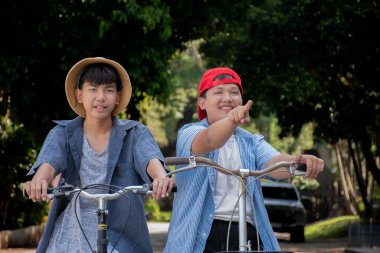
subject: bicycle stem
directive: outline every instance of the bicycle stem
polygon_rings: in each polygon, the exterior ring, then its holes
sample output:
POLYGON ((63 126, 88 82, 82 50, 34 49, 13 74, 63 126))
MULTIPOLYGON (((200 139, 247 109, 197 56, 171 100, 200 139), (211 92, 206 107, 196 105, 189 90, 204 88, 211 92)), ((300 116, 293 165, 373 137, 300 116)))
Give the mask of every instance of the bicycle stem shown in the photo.
POLYGON ((97 253, 107 253, 108 238, 107 237, 107 224, 106 220, 107 220, 106 216, 108 215, 107 204, 107 199, 101 198, 98 199, 98 203, 99 209, 95 212, 98 217, 98 228, 97 249, 97 253))
POLYGON ((239 183, 239 196, 243 196, 239 198, 239 251, 247 251, 248 247, 247 242, 247 238, 246 209, 246 186, 247 180, 246 178, 242 178, 242 179, 239 183))
POLYGON ((96 199, 98 202, 98 210, 95 212, 98 217, 98 228, 97 249, 96 253, 107 253, 108 238, 107 237, 107 220, 106 216, 108 215, 107 204, 107 200, 112 200, 118 198, 128 192, 132 192, 136 194, 147 194, 150 192, 147 187, 148 186, 142 185, 144 186, 128 186, 112 194, 90 194, 84 191, 80 191, 80 196, 86 199, 96 199))

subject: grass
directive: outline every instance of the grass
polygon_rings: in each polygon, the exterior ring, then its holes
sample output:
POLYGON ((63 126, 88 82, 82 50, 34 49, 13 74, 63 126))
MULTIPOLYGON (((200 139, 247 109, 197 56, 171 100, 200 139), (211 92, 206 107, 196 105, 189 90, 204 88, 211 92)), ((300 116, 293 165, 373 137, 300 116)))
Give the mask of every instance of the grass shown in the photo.
MULTIPOLYGON (((322 239, 337 238, 344 237, 348 235, 348 229, 350 224, 359 222, 359 216, 341 216, 330 219, 322 221, 316 222, 305 227, 305 237, 306 241, 310 241, 322 239)), ((150 199, 145 202, 145 211, 147 215, 149 221, 162 222, 169 222, 171 217, 171 211, 161 211, 159 205, 154 199, 150 199)))
POLYGON ((330 238, 337 238, 344 237, 348 235, 348 228, 351 223, 355 223, 359 222, 359 216, 342 216, 336 217, 331 219, 318 222, 305 226, 305 237, 306 241, 310 241, 314 240, 330 238))
POLYGON ((173 212, 170 211, 160 211, 160 213, 155 215, 153 219, 150 221, 163 222, 170 222, 171 217, 171 213, 173 212))
POLYGON ((156 200, 152 199, 147 199, 144 205, 144 209, 147 216, 147 219, 150 221, 161 222, 169 222, 171 217, 171 211, 161 211, 159 206, 156 200))

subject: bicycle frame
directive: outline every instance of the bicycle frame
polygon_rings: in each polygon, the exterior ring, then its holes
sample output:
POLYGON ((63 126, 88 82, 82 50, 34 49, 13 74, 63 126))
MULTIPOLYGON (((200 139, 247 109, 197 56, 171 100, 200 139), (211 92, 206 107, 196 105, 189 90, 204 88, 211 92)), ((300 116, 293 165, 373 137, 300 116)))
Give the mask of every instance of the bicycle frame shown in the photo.
POLYGON ((114 193, 110 194, 91 194, 82 189, 69 185, 65 184, 49 190, 53 193, 48 194, 48 197, 51 198, 64 196, 68 196, 75 193, 79 192, 79 196, 86 199, 93 200, 97 200, 98 204, 98 208, 95 213, 98 217, 97 232, 97 250, 93 253, 107 253, 108 238, 107 237, 107 220, 106 216, 108 215, 107 202, 109 200, 113 200, 125 195, 126 193, 131 192, 136 193, 134 194, 148 195, 152 194, 152 192, 149 185, 137 186, 129 186, 125 187, 114 193))
MULTIPOLYGON (((244 196, 239 198, 239 251, 247 252, 251 252, 251 246, 250 241, 247 241, 246 206, 246 198, 247 178, 250 176, 260 177, 275 171, 276 170, 283 167, 287 168, 288 172, 294 176, 304 175, 306 170, 306 165, 293 162, 279 162, 272 165, 262 170, 258 171, 252 171, 247 169, 231 170, 226 169, 221 166, 208 158, 192 156, 188 158, 175 157, 171 157, 165 158, 165 165, 188 165, 177 170, 167 173, 167 177, 168 176, 185 171, 193 169, 197 167, 204 167, 206 166, 211 167, 224 174, 228 175, 232 175, 239 176, 241 180, 239 180, 239 196, 244 196)), ((227 242, 227 252, 228 250, 228 240, 227 242)))

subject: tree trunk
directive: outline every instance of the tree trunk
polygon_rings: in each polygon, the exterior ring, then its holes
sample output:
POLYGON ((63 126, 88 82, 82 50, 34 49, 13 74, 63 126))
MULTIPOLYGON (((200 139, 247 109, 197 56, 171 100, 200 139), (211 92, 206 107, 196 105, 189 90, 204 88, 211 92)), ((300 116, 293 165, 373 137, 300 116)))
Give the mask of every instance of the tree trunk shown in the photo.
POLYGON ((42 236, 43 231, 44 229, 44 225, 34 225, 36 226, 31 226, 24 228, 12 230, 6 230, 0 231, 0 249, 10 248, 31 247, 36 247, 42 236))
POLYGON ((358 184, 363 203, 365 207, 365 215, 367 219, 371 218, 372 216, 372 207, 369 202, 367 194, 367 188, 363 179, 362 171, 361 170, 361 166, 359 165, 359 161, 356 160, 355 152, 354 150, 352 141, 349 138, 348 143, 348 144, 350 155, 353 159, 353 163, 358 184))
POLYGON ((349 166, 345 169, 343 169, 343 170, 346 180, 348 191, 351 201, 355 209, 357 214, 359 213, 359 208, 356 199, 356 193, 353 184, 353 179, 352 175, 353 175, 352 171, 353 163, 353 159, 351 158, 349 158, 349 166))
POLYGON ((374 178, 377 183, 378 186, 380 186, 380 170, 376 163, 374 155, 371 152, 371 141, 369 136, 364 137, 364 135, 360 141, 359 141, 361 144, 361 150, 363 154, 366 161, 366 165, 368 170, 370 171, 374 178))
POLYGON ((350 196, 348 190, 346 179, 344 171, 344 166, 342 160, 340 149, 337 143, 334 146, 335 148, 337 159, 339 171, 340 172, 341 184, 344 194, 344 198, 346 206, 350 212, 351 214, 356 215, 358 214, 356 208, 355 208, 350 200, 350 196))

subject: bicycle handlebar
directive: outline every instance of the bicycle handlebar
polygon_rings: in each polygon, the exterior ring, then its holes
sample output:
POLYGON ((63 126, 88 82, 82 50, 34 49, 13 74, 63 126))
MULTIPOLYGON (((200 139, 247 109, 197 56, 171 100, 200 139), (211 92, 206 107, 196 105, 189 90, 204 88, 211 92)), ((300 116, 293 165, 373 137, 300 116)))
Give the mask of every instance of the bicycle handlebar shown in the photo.
MULTIPOLYGON (((153 193, 151 184, 145 184, 141 186, 128 186, 121 189, 114 193, 93 194, 87 193, 84 189, 78 188, 68 184, 64 183, 63 185, 53 188, 48 188, 48 195, 49 199, 62 197, 67 196, 74 193, 79 192, 80 197, 87 199, 95 199, 111 200, 116 199, 124 195, 128 192, 132 192, 136 194, 145 195, 150 195, 153 193)), ((176 186, 173 186, 172 192, 176 192, 176 186)), ((97 188, 92 188, 95 189, 97 188)))
POLYGON ((306 164, 298 163, 291 161, 286 161, 278 162, 262 170, 256 171, 244 169, 229 170, 221 166, 210 159, 203 157, 196 157, 192 156, 188 157, 169 157, 165 158, 165 165, 185 165, 185 164, 189 165, 166 174, 168 176, 183 171, 189 170, 193 168, 199 166, 204 166, 206 165, 214 168, 218 171, 224 174, 228 175, 233 174, 239 176, 261 176, 272 172, 282 167, 286 167, 289 173, 295 176, 304 175, 306 171, 306 164))

